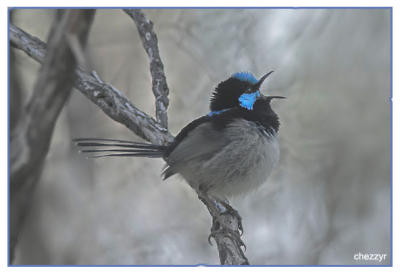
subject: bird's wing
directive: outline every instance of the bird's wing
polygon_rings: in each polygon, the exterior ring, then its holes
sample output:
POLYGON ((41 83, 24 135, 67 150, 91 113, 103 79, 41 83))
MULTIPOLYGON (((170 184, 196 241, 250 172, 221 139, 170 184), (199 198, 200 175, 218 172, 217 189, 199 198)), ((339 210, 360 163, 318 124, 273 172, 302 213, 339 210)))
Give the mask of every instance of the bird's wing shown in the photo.
POLYGON ((225 146, 229 142, 228 138, 223 136, 218 128, 215 127, 210 120, 204 117, 193 122, 187 126, 188 128, 185 127, 177 137, 177 143, 169 154, 166 159, 168 165, 163 172, 164 180, 176 173, 177 173, 186 166, 188 162, 195 159, 198 160, 204 159, 205 160, 211 157, 225 146))

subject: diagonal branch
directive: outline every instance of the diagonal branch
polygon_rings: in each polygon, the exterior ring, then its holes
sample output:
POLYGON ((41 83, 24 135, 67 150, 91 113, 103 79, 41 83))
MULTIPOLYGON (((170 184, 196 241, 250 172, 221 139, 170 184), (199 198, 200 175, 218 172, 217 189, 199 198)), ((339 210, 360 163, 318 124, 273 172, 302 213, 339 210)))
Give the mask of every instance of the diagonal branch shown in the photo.
MULTIPOLYGON (((98 78, 96 74, 90 74, 78 68, 75 71, 76 76, 74 86, 93 102, 101 108, 108 116, 124 125, 136 134, 144 139, 156 144, 166 144, 173 140, 173 136, 169 133, 167 129, 161 125, 148 115, 137 108, 121 93, 115 88, 110 85, 103 82, 98 78)), ((39 63, 43 63, 47 48, 46 44, 39 39, 30 35, 12 24, 10 24, 9 32, 10 40, 13 46, 22 50, 39 63)))
POLYGON ((85 45, 87 36, 94 14, 94 10, 70 10, 58 12, 50 31, 48 42, 49 46, 46 55, 42 56, 43 64, 41 68, 34 88, 33 95, 17 121, 10 136, 10 225, 10 263, 13 262, 16 245, 32 200, 32 193, 38 182, 49 147, 54 127, 59 114, 70 94, 74 78, 74 72, 76 65, 76 60, 70 48, 68 41, 69 36, 76 36, 79 43, 85 45))
POLYGON ((164 71, 164 67, 159 53, 157 36, 153 30, 153 23, 144 15, 140 9, 125 9, 124 11, 135 21, 139 34, 146 52, 150 60, 150 70, 152 78, 152 88, 156 101, 155 100, 156 110, 156 119, 164 128, 168 128, 168 123, 167 110, 169 103, 168 95, 169 91, 164 71))
MULTIPOLYGON (((75 79, 74 86, 105 112, 109 116, 127 127, 139 136, 155 144, 167 144, 173 140, 173 136, 169 133, 167 129, 148 115, 138 109, 125 97, 116 89, 110 85, 104 83, 93 71, 91 75, 79 68, 75 70, 75 79)), ((243 244, 239 236, 236 236, 240 229, 238 217, 225 212, 223 208, 217 206, 222 204, 204 194, 198 197, 206 206, 215 224, 219 224, 217 232, 211 235, 216 241, 219 253, 221 264, 226 265, 234 265, 249 264, 241 248, 243 244)), ((43 63, 47 48, 46 44, 15 26, 10 24, 9 34, 12 45, 26 53, 36 61, 43 63)), ((167 94, 162 94, 166 98, 167 94)))

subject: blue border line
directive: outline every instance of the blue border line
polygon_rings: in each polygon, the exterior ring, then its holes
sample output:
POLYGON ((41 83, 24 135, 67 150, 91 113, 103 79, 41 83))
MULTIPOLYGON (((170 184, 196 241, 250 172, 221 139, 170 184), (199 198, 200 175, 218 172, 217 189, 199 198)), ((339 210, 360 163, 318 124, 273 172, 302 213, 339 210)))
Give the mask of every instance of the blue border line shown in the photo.
POLYGON ((225 7, 220 6, 212 7, 200 7, 202 6, 192 7, 179 6, 173 7, 159 7, 135 6, 131 7, 127 6, 107 7, 89 7, 91 6, 83 7, 70 7, 66 6, 56 7, 37 7, 27 6, 25 7, 7 7, 10 9, 122 9, 129 8, 152 9, 206 9, 204 10, 211 9, 312 9, 310 10, 319 9, 359 9, 363 10, 364 9, 370 10, 371 9, 389 9, 393 10, 391 6, 367 7, 338 7, 334 6, 324 7, 322 6, 318 7, 283 7, 285 6, 279 7, 260 6, 252 7, 240 7, 242 6, 235 7, 231 6, 225 7))
MULTIPOLYGON (((8 172, 7 179, 7 215, 7 243, 8 241, 7 250, 7 264, 9 267, 11 263, 10 260, 10 143, 10 88, 10 77, 11 79, 10 72, 10 43, 8 43, 7 48, 8 48, 7 57, 7 69, 8 73, 7 84, 7 112, 7 153, 8 157, 7 162, 7 174, 8 172)), ((7 13, 7 30, 9 30, 10 18, 10 8, 7 13)), ((7 41, 10 41, 9 36, 9 31, 7 31, 7 41)))
POLYGON ((79 267, 223 267, 279 267, 317 267, 315 268, 322 267, 378 267, 394 267, 391 265, 246 265, 228 265, 230 266, 222 265, 216 265, 198 264, 196 265, 9 265, 9 267, 72 267, 70 268, 79 267))
MULTIPOLYGON (((118 9, 129 8, 152 9, 202 9, 206 10, 211 9, 309 9, 313 10, 318 9, 334 9, 345 10, 349 9, 368 10, 374 9, 379 10, 390 9, 390 68, 391 72, 390 85, 390 111, 391 115, 390 132, 390 138, 391 156, 390 154, 391 166, 390 178, 391 184, 391 193, 390 200, 391 204, 390 213, 390 229, 391 243, 390 248, 391 256, 391 260, 389 265, 251 265, 247 266, 237 265, 231 265, 234 267, 393 267, 393 100, 392 102, 393 94, 393 7, 390 6, 386 7, 320 7, 66 7, 31 7, 8 7, 7 18, 7 27, 9 30, 10 18, 10 14, 11 10, 26 9, 118 9)), ((9 158, 10 154, 10 83, 10 43, 8 43, 7 61, 8 73, 7 85, 8 95, 7 127, 8 131, 7 150, 8 158, 7 162, 8 178, 7 194, 9 198, 7 202, 8 206, 7 217, 8 225, 7 230, 8 238, 7 257, 8 255, 7 267, 196 267, 200 266, 211 267, 226 267, 228 266, 202 264, 190 265, 11 265, 10 260, 10 174, 10 162, 9 158)), ((9 41, 9 32, 7 31, 7 41, 9 41)))
POLYGON ((390 205, 391 203, 390 215, 391 247, 390 249, 391 253, 391 266, 393 266, 393 9, 390 9, 390 69, 391 73, 390 84, 390 110, 391 114, 390 133, 390 147, 391 151, 390 155, 391 167, 390 178, 391 186, 390 191, 391 189, 390 205))

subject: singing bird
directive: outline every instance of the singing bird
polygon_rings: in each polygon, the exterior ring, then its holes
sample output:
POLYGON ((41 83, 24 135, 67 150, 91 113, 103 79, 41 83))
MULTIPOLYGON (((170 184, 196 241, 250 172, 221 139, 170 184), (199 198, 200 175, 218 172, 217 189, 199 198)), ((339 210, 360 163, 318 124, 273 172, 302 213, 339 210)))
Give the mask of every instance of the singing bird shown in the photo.
POLYGON ((246 193, 257 188, 266 181, 279 159, 279 141, 278 132, 280 123, 278 116, 271 108, 271 100, 285 98, 281 96, 265 96, 260 92, 260 88, 265 79, 272 73, 272 71, 258 79, 250 72, 239 72, 232 75, 226 80, 219 83, 211 97, 209 113, 193 121, 183 128, 171 143, 164 145, 160 145, 112 139, 92 138, 83 138, 75 139, 77 146, 81 147, 81 152, 95 154, 90 156, 94 158, 103 157, 140 157, 161 158, 167 163, 162 173, 164 180, 176 174, 181 175, 193 189, 200 193, 205 193, 223 200, 246 193))

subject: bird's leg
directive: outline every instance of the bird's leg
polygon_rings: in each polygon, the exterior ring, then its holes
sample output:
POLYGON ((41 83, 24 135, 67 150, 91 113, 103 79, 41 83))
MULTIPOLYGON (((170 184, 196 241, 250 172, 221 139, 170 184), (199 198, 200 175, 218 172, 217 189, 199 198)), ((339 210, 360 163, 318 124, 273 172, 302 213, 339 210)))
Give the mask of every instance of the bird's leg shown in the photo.
POLYGON ((222 204, 225 209, 226 210, 221 213, 223 215, 230 215, 236 218, 238 223, 238 229, 240 236, 244 234, 243 233, 242 219, 237 210, 236 210, 231 206, 230 205, 228 201, 221 200, 219 201, 215 200, 216 205, 218 203, 222 204))
POLYGON ((229 238, 233 241, 237 243, 238 246, 242 246, 246 249, 244 242, 242 241, 240 237, 243 233, 242 219, 237 210, 236 210, 226 201, 214 198, 212 198, 213 202, 218 210, 220 215, 213 217, 213 224, 211 229, 211 233, 208 239, 211 245, 211 238, 215 238, 216 234, 221 234, 229 238), (237 229, 232 223, 232 217, 236 218, 237 224, 237 229))
POLYGON ((216 237, 220 235, 224 237, 228 237, 239 246, 243 246, 246 247, 240 237, 243 234, 242 219, 237 211, 231 207, 227 201, 222 201, 221 199, 210 196, 202 190, 204 192, 199 192, 199 198, 205 203, 213 217, 211 232, 208 238, 209 243, 211 244, 211 238, 217 239, 216 237), (236 220, 237 224, 234 224, 236 220))

